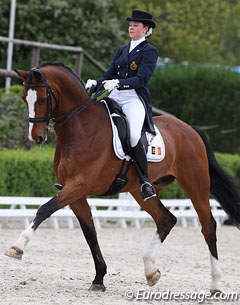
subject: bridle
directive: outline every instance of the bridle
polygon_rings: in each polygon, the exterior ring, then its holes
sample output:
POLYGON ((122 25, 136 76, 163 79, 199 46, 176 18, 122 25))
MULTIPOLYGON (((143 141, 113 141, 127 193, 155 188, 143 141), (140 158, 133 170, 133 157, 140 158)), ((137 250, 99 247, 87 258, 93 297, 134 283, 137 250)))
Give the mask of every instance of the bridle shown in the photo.
POLYGON ((56 101, 56 98, 49 84, 35 85, 23 83, 23 87, 24 86, 28 88, 46 88, 46 94, 47 108, 47 112, 45 117, 35 118, 29 117, 28 120, 31 123, 41 123, 46 122, 48 126, 50 120, 53 119, 52 110, 52 95, 56 101))
POLYGON ((37 68, 35 68, 30 71, 34 71, 38 73, 42 76, 42 80, 44 81, 44 84, 29 84, 24 82, 22 86, 29 88, 46 88, 46 93, 47 111, 45 116, 44 117, 36 118, 29 117, 28 119, 29 123, 41 123, 46 122, 46 129, 51 132, 52 132, 58 128, 63 125, 70 119, 81 112, 89 106, 93 100, 94 99, 90 99, 86 102, 80 106, 75 109, 64 114, 56 118, 53 116, 52 101, 52 96, 57 104, 57 99, 51 87, 47 82, 42 71, 37 68))

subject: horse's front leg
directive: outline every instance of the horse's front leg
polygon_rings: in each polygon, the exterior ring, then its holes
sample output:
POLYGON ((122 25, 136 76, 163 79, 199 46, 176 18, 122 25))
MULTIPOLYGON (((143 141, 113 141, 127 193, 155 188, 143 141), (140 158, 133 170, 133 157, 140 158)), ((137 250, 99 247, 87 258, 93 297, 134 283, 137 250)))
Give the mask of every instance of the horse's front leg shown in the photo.
POLYGON ((96 290, 105 291, 105 287, 103 283, 103 279, 107 271, 107 267, 102 255, 97 239, 97 235, 92 217, 91 210, 88 203, 86 199, 78 201, 70 205, 71 208, 78 220, 82 229, 83 233, 90 248, 93 258, 95 265, 96 275, 89 290, 96 291, 96 290))
POLYGON ((58 196, 56 196, 41 206, 38 210, 34 219, 27 229, 24 230, 21 234, 19 238, 11 247, 5 254, 5 255, 21 260, 26 246, 31 239, 33 235, 34 232, 43 221, 48 218, 56 211, 64 206, 61 203, 58 196))

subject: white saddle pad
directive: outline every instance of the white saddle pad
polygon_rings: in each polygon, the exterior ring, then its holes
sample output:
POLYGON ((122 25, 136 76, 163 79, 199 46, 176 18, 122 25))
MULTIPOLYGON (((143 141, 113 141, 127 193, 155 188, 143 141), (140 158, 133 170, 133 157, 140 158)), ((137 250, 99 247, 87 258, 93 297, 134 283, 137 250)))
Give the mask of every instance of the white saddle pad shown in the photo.
MULTIPOLYGON (((165 156, 165 147, 163 139, 157 127, 154 125, 156 136, 154 136, 146 131, 146 135, 148 143, 147 160, 150 162, 159 162, 163 160, 165 156)), ((119 115, 115 113, 111 114, 108 108, 107 103, 103 100, 101 100, 105 105, 109 114, 111 124, 113 133, 113 148, 115 153, 118 158, 122 160, 127 159, 125 160, 130 160, 130 156, 126 155, 123 150, 121 142, 119 136, 117 128, 113 121, 112 117, 117 116, 119 115)))

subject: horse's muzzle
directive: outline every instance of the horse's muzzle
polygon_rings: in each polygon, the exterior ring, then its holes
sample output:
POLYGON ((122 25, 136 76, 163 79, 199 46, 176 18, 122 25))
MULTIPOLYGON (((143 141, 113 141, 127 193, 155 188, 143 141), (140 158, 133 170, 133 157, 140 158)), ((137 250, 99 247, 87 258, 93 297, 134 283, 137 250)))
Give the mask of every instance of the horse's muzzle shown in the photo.
POLYGON ((37 145, 38 144, 42 144, 45 140, 46 139, 42 136, 38 136, 35 141, 37 145))

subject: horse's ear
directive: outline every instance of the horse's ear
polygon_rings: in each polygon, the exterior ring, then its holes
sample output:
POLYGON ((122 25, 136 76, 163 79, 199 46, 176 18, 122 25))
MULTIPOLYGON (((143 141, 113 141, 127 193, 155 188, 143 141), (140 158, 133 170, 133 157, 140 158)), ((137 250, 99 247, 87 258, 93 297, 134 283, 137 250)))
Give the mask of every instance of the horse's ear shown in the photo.
POLYGON ((28 73, 28 71, 27 71, 16 69, 13 70, 24 80, 26 80, 28 73))
POLYGON ((33 68, 31 71, 32 75, 35 79, 36 81, 40 81, 44 80, 44 74, 41 70, 37 68, 33 68))

